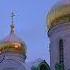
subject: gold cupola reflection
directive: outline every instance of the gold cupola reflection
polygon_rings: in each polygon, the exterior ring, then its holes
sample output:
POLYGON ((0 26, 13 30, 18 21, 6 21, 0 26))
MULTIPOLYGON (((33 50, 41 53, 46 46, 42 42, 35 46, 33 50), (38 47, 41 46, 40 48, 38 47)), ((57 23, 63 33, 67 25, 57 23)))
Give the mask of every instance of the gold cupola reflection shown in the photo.
POLYGON ((48 19, 48 28, 49 30, 56 26, 57 25, 61 24, 62 23, 70 22, 70 0, 60 0, 57 4, 53 6, 53 7, 49 12, 47 17, 48 19))
POLYGON ((16 34, 15 31, 15 27, 13 23, 13 19, 14 15, 12 12, 12 23, 10 27, 11 27, 11 30, 9 35, 2 41, 1 40, 0 47, 0 54, 3 53, 13 53, 22 55, 26 56, 26 47, 25 42, 20 39, 16 34))

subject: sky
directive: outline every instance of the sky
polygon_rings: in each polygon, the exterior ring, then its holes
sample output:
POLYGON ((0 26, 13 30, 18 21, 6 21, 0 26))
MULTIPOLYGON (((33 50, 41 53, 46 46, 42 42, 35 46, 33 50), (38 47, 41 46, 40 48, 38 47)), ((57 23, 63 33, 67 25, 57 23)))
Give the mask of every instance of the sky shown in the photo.
POLYGON ((47 22, 46 23, 47 19, 47 17, 46 19, 48 12, 51 8, 57 1, 58 0, 0 0, 0 40, 4 39, 9 33, 10 31, 11 17, 10 18, 12 10, 15 14, 16 15, 14 19, 14 23, 16 28, 16 34, 24 41, 25 41, 27 48, 27 57, 26 61, 31 62, 29 61, 33 61, 39 58, 44 59, 50 64, 50 60, 49 47, 49 40, 47 34, 47 24, 46 26, 47 22))

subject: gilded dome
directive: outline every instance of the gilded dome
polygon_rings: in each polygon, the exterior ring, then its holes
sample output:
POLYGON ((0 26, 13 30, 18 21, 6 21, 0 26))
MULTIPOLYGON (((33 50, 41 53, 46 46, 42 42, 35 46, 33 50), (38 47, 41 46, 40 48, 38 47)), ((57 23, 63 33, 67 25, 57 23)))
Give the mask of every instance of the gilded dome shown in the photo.
POLYGON ((55 4, 52 9, 49 11, 48 16, 48 29, 50 29, 55 26, 59 24, 58 22, 66 22, 70 21, 70 0, 63 0, 59 1, 57 4, 56 2, 56 6, 55 4))
POLYGON ((0 47, 0 53, 8 53, 6 52, 19 54, 26 56, 26 46, 24 42, 25 41, 23 41, 18 37, 17 36, 14 30, 14 24, 12 24, 11 27, 11 31, 9 35, 2 41, 1 40, 0 47))

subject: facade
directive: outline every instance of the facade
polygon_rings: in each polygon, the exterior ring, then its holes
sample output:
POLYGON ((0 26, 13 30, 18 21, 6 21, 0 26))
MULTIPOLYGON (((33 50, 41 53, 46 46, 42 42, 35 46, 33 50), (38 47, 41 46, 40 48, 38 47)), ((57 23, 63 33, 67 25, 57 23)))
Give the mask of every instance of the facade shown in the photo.
POLYGON ((39 59, 35 60, 34 62, 28 63, 24 60, 26 60, 27 47, 24 41, 17 36, 15 31, 15 27, 13 21, 14 14, 12 12, 12 21, 10 34, 2 41, 0 43, 0 70, 70 70, 70 0, 62 0, 52 7, 52 8, 49 12, 47 16, 48 20, 48 35, 50 42, 49 46, 50 54, 50 68, 49 66, 45 60, 39 59))
POLYGON ((11 27, 11 29, 10 33, 5 39, 0 42, 0 70, 46 70, 50 69, 48 65, 45 60, 39 59, 35 60, 34 62, 28 63, 24 60, 26 60, 26 55, 27 49, 26 45, 24 41, 21 40, 23 39, 21 39, 16 35, 15 28, 13 21, 14 14, 12 12, 12 17, 11 15, 12 19, 12 23, 10 27, 11 27))
POLYGON ((50 40, 50 46, 49 44, 50 50, 50 69, 53 70, 70 70, 70 0, 62 0, 55 5, 54 6, 49 12, 48 15, 48 36, 50 40))

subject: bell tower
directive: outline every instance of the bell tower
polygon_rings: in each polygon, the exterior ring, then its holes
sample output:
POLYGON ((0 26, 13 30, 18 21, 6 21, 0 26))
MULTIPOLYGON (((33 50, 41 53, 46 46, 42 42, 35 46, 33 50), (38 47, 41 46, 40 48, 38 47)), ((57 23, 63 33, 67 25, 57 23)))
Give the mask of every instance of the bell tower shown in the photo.
POLYGON ((56 70, 58 68, 60 70, 70 70, 70 0, 62 0, 60 1, 55 5, 54 6, 49 12, 48 15, 48 35, 50 42, 49 46, 50 52, 50 64, 51 70, 56 70))

